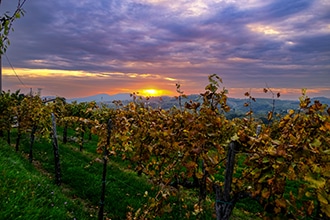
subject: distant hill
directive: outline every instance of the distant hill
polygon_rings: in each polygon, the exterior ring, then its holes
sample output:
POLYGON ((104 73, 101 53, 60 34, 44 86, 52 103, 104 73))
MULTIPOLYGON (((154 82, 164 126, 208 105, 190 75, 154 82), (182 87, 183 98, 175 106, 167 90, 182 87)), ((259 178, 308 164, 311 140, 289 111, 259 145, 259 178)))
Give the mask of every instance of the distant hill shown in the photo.
POLYGON ((71 102, 75 101, 79 103, 82 102, 90 102, 94 101, 98 103, 101 102, 111 102, 115 100, 132 100, 129 93, 124 93, 113 95, 111 95, 103 93, 104 94, 99 94, 91 96, 85 97, 68 99, 68 100, 66 101, 71 102))
POLYGON ((330 108, 330 98, 322 97, 315 97, 310 99, 313 100, 311 101, 317 100, 321 102, 323 104, 327 104, 330 108))
MULTIPOLYGON (((102 103, 107 105, 111 108, 116 106, 112 102, 115 100, 120 100, 124 105, 132 101, 132 97, 128 94, 123 93, 123 94, 110 95, 106 94, 99 94, 92 96, 81 98, 68 99, 68 102, 74 102, 72 101, 83 102, 88 102, 95 101, 98 103, 102 103)), ((169 109, 175 106, 179 108, 180 106, 179 101, 176 97, 163 96, 161 97, 150 97, 147 101, 147 99, 138 97, 137 102, 142 102, 150 107, 155 108, 169 109)), ((231 109, 226 115, 230 118, 235 117, 240 117, 244 116, 246 112, 250 111, 250 107, 245 107, 244 104, 248 102, 248 99, 244 99, 228 98, 227 103, 231 109)), ((269 111, 273 110, 273 99, 261 98, 257 98, 255 102, 253 100, 251 103, 251 108, 255 116, 260 117, 266 117, 269 111)), ((299 109, 299 100, 287 100, 275 99, 275 113, 285 114, 289 109, 299 109)), ((187 98, 182 98, 181 102, 182 108, 185 103, 190 101, 197 102, 202 102, 202 97, 199 95, 188 95, 187 98)), ((325 97, 316 97, 311 99, 313 104, 314 100, 319 100, 323 104, 327 104, 330 108, 330 99, 325 97)))

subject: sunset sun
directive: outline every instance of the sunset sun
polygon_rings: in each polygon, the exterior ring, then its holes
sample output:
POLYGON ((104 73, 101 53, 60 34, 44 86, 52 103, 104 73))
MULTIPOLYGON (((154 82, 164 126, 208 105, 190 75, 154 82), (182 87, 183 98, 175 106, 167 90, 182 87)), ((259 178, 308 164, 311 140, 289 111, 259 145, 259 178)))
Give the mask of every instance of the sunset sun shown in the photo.
POLYGON ((146 96, 158 96, 162 95, 162 92, 160 90, 154 89, 143 89, 145 90, 141 90, 140 93, 141 95, 146 96))
POLYGON ((166 90, 156 89, 149 88, 147 89, 141 89, 139 92, 140 95, 145 96, 159 96, 166 95, 168 92, 166 90))

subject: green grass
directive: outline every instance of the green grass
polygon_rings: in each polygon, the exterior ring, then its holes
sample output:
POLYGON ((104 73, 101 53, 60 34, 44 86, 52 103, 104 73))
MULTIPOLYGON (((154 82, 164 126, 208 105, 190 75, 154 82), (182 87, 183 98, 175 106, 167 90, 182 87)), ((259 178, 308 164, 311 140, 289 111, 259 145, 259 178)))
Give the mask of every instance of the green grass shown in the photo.
MULTIPOLYGON (((2 174, 1 178, 1 182, 11 182, 16 186, 15 193, 9 190, 4 190, 13 188, 13 186, 8 185, 1 192, 1 196, 6 199, 0 202, 13 201, 7 205, 1 205, 0 216, 8 217, 7 219, 19 219, 19 215, 23 219, 74 219, 96 219, 100 200, 102 168, 101 156, 96 153, 97 138, 94 135, 90 142, 85 135, 84 151, 80 152, 78 143, 70 142, 64 145, 61 139, 58 140, 62 175, 62 187, 57 187, 54 183, 54 157, 51 143, 44 140, 36 140, 33 153, 34 161, 34 166, 27 161, 27 154, 29 150, 29 136, 25 135, 21 143, 20 152, 17 153, 13 151, 13 147, 5 146, 4 141, 0 142, 0 146, 6 150, 1 153, 9 152, 8 155, 1 155, 1 160, 19 160, 24 166, 26 171, 23 173, 21 166, 11 163, 12 167, 19 167, 15 171, 11 168, 5 168, 2 170, 12 170, 9 175, 2 174), (24 196, 19 198, 20 202, 13 202, 16 200, 17 192, 24 192, 24 196), (27 180, 18 181, 15 179, 27 177, 27 180), (43 193, 40 195, 36 194, 37 190, 43 193), (39 175, 40 181, 33 176, 39 175), (32 185, 26 183, 30 181, 34 181, 32 185), (48 209, 46 213, 40 207, 48 209), (37 166, 37 170, 33 167, 37 166)), ((123 162, 117 158, 110 158, 107 175, 105 207, 105 216, 111 219, 126 219, 126 214, 131 210, 135 211, 147 203, 147 199, 143 196, 146 190, 151 197, 155 193, 147 179, 139 176, 135 173, 127 169, 127 162, 123 162)), ((173 208, 172 212, 166 213, 159 219, 182 219, 185 214, 185 210, 181 208, 182 203, 177 197, 169 199, 173 208)), ((249 208, 251 201, 242 201, 233 212, 233 219, 251 219, 256 217, 240 209, 244 208, 250 212, 249 208)), ((197 203, 198 197, 198 192, 191 190, 181 190, 181 198, 184 198, 188 205, 187 210, 193 210, 193 205, 197 203)), ((213 208, 211 204, 213 197, 206 204, 206 211, 203 216, 190 216, 189 219, 212 219, 213 208)), ((68 136, 75 136, 74 131, 70 130, 68 136)), ((11 164, 3 161, 1 164, 11 164)), ((62 135, 61 130, 57 134, 62 135)))
POLYGON ((0 213, 1 219, 73 219, 89 219, 89 213, 81 208, 81 203, 77 200, 70 199, 61 192, 61 188, 59 188, 53 184, 52 180, 44 176, 31 164, 24 158, 21 157, 21 155, 14 152, 13 148, 5 144, 0 138, 0 144, 1 148, 0 153, 0 206, 0 213))
MULTIPOLYGON (((70 144, 64 145, 59 142, 59 148, 62 177, 62 182, 67 189, 67 194, 72 197, 77 197, 83 199, 89 206, 93 216, 97 216, 98 208, 100 202, 102 170, 101 155, 96 154, 96 142, 93 141, 90 143, 86 141, 84 150, 80 153, 78 144, 70 144), (93 147, 94 154, 90 152, 93 147)), ((122 168, 110 161, 107 172, 105 211, 107 211, 107 217, 114 219, 125 219, 125 216, 128 211, 128 206, 137 209, 147 202, 147 198, 142 197, 145 191, 150 191, 151 186, 147 183, 146 179, 140 178, 133 172, 123 172, 122 168)), ((35 143, 34 159, 40 162, 42 168, 48 173, 54 173, 54 159, 52 145, 44 141, 40 140, 35 143)), ((22 150, 25 155, 28 151, 28 142, 23 144, 22 150)))

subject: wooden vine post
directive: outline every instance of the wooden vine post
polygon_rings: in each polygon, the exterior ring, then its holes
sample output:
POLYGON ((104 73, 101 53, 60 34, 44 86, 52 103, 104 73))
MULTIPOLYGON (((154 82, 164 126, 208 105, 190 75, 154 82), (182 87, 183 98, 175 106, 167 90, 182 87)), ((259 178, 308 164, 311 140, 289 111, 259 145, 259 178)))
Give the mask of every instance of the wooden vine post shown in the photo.
POLYGON ((61 173, 60 164, 59 151, 57 139, 56 123, 54 113, 51 113, 52 125, 52 129, 53 147, 54 152, 55 170, 55 182, 59 187, 61 184, 61 173))
MULTIPOLYGON (((85 125, 84 124, 80 125, 82 126, 82 129, 80 135, 80 143, 79 146, 80 144, 79 149, 81 152, 83 149, 84 143, 85 129, 85 125)), ((81 122, 79 123, 83 123, 85 122, 81 122)))
POLYGON ((33 147, 35 139, 35 133, 37 129, 37 127, 38 126, 34 125, 33 124, 30 138, 30 142, 29 157, 29 162, 32 163, 33 159, 33 147))
POLYGON ((63 144, 66 144, 67 142, 67 136, 68 124, 69 123, 65 122, 63 130, 63 144))
POLYGON ((241 192, 236 194, 232 196, 230 195, 231 191, 231 186, 233 177, 233 173, 235 164, 235 156, 238 151, 240 145, 236 142, 230 142, 229 147, 227 155, 227 160, 225 178, 223 190, 222 189, 218 184, 214 184, 213 186, 216 196, 216 201, 215 205, 216 217, 217 220, 229 220, 236 203, 239 199, 244 197, 246 196, 244 192, 241 192))
POLYGON ((104 146, 103 155, 103 165, 102 182, 101 195, 99 212, 98 215, 98 220, 103 220, 104 214, 105 195, 106 187, 106 176, 107 170, 108 152, 108 147, 110 144, 110 139, 112 127, 112 122, 110 118, 107 125, 107 133, 106 142, 106 146, 104 146))
POLYGON ((19 146, 22 134, 22 130, 21 132, 22 129, 20 125, 20 123, 18 120, 17 135, 15 149, 17 153, 19 150, 19 146))

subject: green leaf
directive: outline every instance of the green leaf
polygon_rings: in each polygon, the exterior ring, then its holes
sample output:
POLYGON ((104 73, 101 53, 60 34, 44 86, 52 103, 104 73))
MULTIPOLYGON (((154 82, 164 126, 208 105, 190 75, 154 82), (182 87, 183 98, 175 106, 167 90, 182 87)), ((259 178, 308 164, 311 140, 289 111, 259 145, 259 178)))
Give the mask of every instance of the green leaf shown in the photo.
POLYGON ((265 157, 264 157, 262 161, 262 163, 268 163, 269 162, 269 158, 265 157))
POLYGON ((237 134, 235 132, 234 136, 231 137, 232 142, 233 141, 235 141, 239 140, 239 138, 237 134))
POLYGON ((274 175, 270 172, 266 173, 263 175, 262 176, 258 181, 258 183, 262 183, 263 182, 267 179, 273 176, 274 175))
POLYGON ((324 150, 323 153, 326 154, 330 154, 330 149, 326 150, 324 150))
POLYGON ((322 143, 319 139, 314 139, 314 140, 310 145, 313 147, 319 147, 323 144, 322 143))

